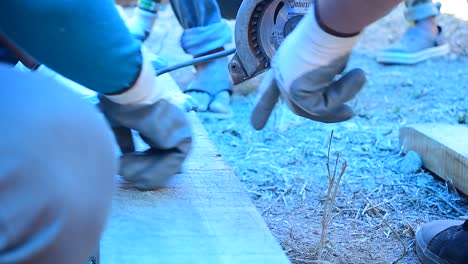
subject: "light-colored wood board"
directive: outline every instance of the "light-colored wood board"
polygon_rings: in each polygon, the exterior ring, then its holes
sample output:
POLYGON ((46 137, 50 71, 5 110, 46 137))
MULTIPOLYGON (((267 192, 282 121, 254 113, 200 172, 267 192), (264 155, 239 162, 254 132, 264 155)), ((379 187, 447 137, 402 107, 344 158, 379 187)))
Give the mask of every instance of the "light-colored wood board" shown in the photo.
POLYGON ((153 192, 142 192, 127 190, 119 190, 115 193, 110 221, 101 241, 100 264, 206 263, 290 263, 285 254, 250 200, 239 180, 223 159, 209 138, 207 133, 194 114, 190 114, 194 133, 194 148, 185 165, 185 173, 176 176, 168 183, 167 187, 153 192))
POLYGON ((399 139, 405 153, 412 150, 420 155, 423 162, 423 166, 443 179, 452 183, 460 190, 464 193, 468 195, 468 127, 463 125, 454 125, 433 123, 435 124, 416 124, 400 128, 400 134, 399 139))

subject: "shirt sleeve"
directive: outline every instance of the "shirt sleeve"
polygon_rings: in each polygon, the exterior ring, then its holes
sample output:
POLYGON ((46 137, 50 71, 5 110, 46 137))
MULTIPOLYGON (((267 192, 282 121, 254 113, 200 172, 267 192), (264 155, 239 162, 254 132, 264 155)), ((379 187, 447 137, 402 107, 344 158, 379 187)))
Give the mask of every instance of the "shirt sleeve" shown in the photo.
POLYGON ((113 0, 1 0, 0 5, 0 29, 9 39, 35 59, 64 76, 102 94, 118 94, 131 86, 139 75, 142 65, 141 42, 135 39, 130 33, 116 8, 113 0))

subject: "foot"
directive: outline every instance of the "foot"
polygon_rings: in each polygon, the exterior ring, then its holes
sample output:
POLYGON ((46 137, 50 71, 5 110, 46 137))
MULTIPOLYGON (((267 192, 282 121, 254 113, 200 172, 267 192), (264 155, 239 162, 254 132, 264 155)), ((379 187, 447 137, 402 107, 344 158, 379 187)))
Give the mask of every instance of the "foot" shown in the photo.
POLYGON ((421 227, 416 233, 416 252, 420 260, 424 264, 439 264, 443 263, 452 264, 458 264, 465 263, 468 259, 468 221, 444 220, 429 222, 421 227))
POLYGON ((196 66, 197 70, 194 80, 190 83, 185 91, 185 93, 190 95, 198 101, 198 106, 196 111, 201 112, 209 111, 216 113, 230 113, 230 92, 232 88, 232 84, 227 66, 228 64, 227 58, 222 58, 215 60, 202 64, 196 66))
POLYGON ((197 106, 195 110, 198 112, 204 112, 208 111, 208 106, 209 106, 211 101, 211 97, 209 93, 204 92, 200 91, 186 91, 185 94, 192 97, 193 99, 197 101, 197 106))
POLYGON ((204 112, 209 111, 215 113, 230 113, 230 95, 228 91, 223 91, 218 94, 212 99, 209 93, 203 92, 189 92, 185 93, 193 97, 197 102, 196 112, 204 112))
POLYGON ((393 64, 414 64, 430 58, 444 55, 449 52, 449 46, 443 38, 441 27, 438 27, 438 33, 435 34, 426 27, 418 26, 417 25, 408 29, 400 39, 388 48, 378 52, 376 60, 380 63, 393 64))
MULTIPOLYGON (((162 99, 165 99, 171 103, 188 112, 189 111, 195 110, 198 104, 197 100, 191 96, 183 93, 178 85, 169 73, 160 75, 156 76, 156 85, 164 89, 164 91, 161 96, 162 99)), ((148 52, 144 55, 150 60, 153 67, 156 71, 160 70, 163 68, 167 67, 168 63, 166 59, 163 57, 148 52)))
POLYGON ((209 111, 215 113, 222 113, 222 114, 231 112, 230 111, 230 96, 229 92, 225 91, 224 91, 217 94, 212 101, 209 106, 209 111))
POLYGON ((162 97, 162 98, 179 107, 179 108, 188 112, 189 111, 195 110, 199 107, 199 103, 197 99, 188 94, 183 93, 175 81, 170 74, 164 74, 156 77, 157 85, 159 87, 163 87, 165 91, 162 97))

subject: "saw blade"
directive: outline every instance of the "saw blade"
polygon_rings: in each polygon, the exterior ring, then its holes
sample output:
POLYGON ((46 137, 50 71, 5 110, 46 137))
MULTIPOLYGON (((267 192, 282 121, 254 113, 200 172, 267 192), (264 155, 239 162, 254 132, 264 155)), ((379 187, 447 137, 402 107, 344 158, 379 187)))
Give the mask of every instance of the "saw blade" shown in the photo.
POLYGON ((313 3, 313 0, 289 0, 285 1, 275 0, 266 0, 257 6, 252 17, 251 26, 251 40, 255 49, 259 49, 255 52, 262 56, 264 60, 270 61, 276 51, 281 44, 283 40, 293 29, 301 19, 309 10, 313 3))

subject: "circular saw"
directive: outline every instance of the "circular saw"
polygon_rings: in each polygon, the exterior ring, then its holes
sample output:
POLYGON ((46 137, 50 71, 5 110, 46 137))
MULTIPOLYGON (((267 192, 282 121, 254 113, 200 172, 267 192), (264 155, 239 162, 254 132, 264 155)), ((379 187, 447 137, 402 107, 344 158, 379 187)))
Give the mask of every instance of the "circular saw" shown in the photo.
POLYGON ((255 76, 261 73, 269 68, 271 59, 283 40, 294 28, 305 14, 307 14, 314 0, 289 0, 285 1, 275 0, 244 0, 241 5, 238 11, 235 24, 235 39, 236 51, 229 65, 229 70, 234 84, 238 84, 255 76))

